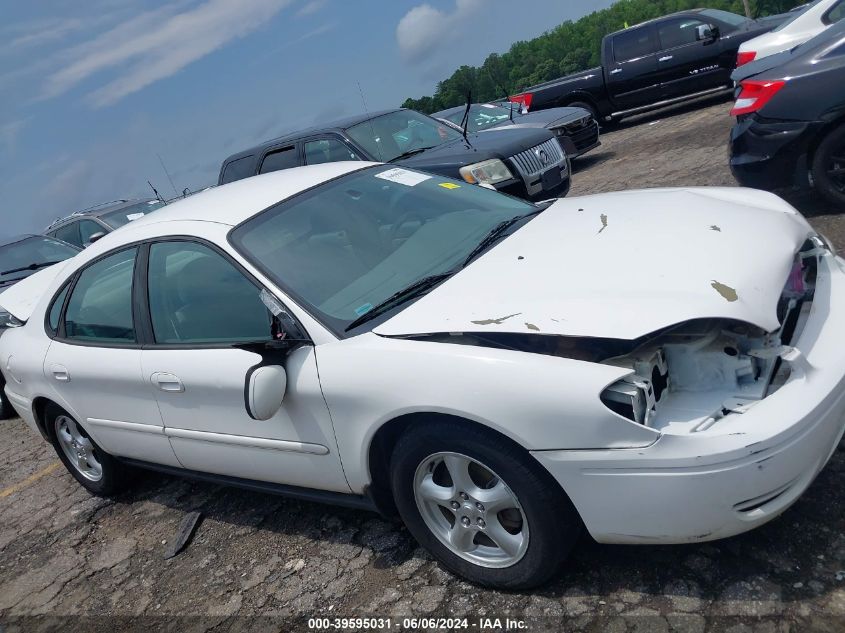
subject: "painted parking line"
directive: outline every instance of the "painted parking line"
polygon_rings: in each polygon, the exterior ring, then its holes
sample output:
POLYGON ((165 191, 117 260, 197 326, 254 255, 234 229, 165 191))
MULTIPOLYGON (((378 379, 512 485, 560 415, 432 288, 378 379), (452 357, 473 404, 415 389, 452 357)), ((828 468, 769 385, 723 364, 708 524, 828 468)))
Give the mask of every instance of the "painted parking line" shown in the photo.
POLYGON ((25 488, 54 471, 61 466, 61 462, 57 461, 54 461, 43 469, 31 475, 25 479, 2 490, 0 490, 0 499, 5 498, 25 488))

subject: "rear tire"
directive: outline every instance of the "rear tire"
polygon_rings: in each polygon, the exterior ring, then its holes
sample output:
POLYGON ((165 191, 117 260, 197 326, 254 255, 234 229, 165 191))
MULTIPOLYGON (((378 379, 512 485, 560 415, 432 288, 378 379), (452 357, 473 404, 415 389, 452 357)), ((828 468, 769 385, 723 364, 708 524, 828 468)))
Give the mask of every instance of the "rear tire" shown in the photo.
POLYGON ((543 584, 559 571, 580 534, 582 523, 572 503, 551 476, 527 452, 506 439, 468 424, 438 421, 411 429, 400 438, 393 451, 391 462, 391 483, 395 501, 403 521, 417 541, 426 548, 450 571, 478 585, 510 590, 524 590, 543 584))
POLYGON ((50 403, 45 409, 45 422, 56 453, 68 471, 83 487, 96 496, 111 496, 125 489, 129 483, 130 468, 120 462, 97 445, 84 429, 73 417, 57 405, 50 403))
POLYGON ((845 207, 845 124, 829 133, 817 148, 812 162, 811 171, 815 187, 820 194, 830 202, 840 207, 845 207))

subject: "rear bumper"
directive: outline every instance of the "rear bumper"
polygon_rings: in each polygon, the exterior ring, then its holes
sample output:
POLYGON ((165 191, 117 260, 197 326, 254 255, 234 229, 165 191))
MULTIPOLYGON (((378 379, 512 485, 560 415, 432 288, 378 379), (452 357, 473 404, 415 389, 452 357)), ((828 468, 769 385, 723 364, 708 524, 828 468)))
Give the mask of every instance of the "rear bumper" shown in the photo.
POLYGON ((817 122, 791 121, 774 121, 752 115, 737 123, 732 129, 730 139, 730 167, 735 178, 742 186, 773 191, 792 189, 807 189, 810 185, 808 173, 808 154, 811 141, 822 124, 817 122))
POLYGON ((10 385, 6 384, 4 390, 5 394, 12 406, 21 418, 35 431, 42 435, 44 435, 37 423, 33 412, 32 401, 28 398, 17 393, 10 389, 10 385))
POLYGON ((537 451, 532 453, 562 485, 574 503, 592 536, 601 543, 680 543, 712 540, 745 532, 780 515, 801 496, 832 455, 845 429, 845 359, 839 350, 845 327, 845 262, 829 254, 821 257, 813 312, 795 346, 807 363, 792 362, 793 375, 782 388, 743 414, 728 415, 709 430, 687 435, 664 435, 648 448, 595 451, 537 451))

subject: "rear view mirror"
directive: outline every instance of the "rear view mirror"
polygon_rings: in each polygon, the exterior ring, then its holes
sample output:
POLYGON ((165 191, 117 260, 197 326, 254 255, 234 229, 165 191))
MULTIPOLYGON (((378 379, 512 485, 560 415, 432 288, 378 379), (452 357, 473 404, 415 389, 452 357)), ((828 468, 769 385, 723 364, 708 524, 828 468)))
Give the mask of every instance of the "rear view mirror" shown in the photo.
POLYGON ((278 365, 256 367, 247 376, 246 393, 245 393, 248 412, 251 418, 261 421, 269 420, 278 412, 281 407, 286 390, 286 372, 284 368, 278 365))
POLYGON ((87 245, 89 245, 93 244, 99 240, 107 234, 104 232, 97 232, 93 234, 88 238, 87 245))

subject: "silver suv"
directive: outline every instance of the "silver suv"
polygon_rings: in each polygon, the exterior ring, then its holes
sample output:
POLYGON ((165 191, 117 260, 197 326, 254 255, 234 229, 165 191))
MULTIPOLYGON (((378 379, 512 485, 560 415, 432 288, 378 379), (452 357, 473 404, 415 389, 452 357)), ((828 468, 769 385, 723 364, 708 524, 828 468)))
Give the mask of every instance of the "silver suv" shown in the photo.
POLYGON ((64 241, 82 248, 87 247, 108 233, 165 205, 163 201, 156 199, 136 200, 119 200, 106 203, 77 212, 63 218, 58 219, 45 229, 44 234, 64 241))

